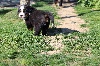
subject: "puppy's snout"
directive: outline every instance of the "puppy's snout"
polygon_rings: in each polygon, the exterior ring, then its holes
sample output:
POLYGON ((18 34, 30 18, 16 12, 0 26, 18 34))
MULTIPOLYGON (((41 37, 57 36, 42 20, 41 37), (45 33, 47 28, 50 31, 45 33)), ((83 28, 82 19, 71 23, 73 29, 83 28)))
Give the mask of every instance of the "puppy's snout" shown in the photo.
POLYGON ((20 15, 21 18, 23 15, 20 15))

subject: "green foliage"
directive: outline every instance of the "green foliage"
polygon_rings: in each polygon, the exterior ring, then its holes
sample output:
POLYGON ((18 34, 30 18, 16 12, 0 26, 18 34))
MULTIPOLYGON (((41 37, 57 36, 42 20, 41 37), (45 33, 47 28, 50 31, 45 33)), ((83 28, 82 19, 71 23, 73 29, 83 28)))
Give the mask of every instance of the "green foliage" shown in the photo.
POLYGON ((17 10, 15 9, 5 14, 3 17, 6 19, 15 20, 13 19, 18 20, 21 18, 18 17, 17 10), (12 15, 13 15, 13 16, 12 17, 12 15))
MULTIPOLYGON (((46 37, 44 36, 36 36, 32 35, 34 34, 34 31, 31 31, 27 30, 25 23, 25 22, 18 18, 17 11, 16 9, 3 9, 1 10, 0 8, 0 66, 21 66, 25 65, 27 66, 31 66, 31 64, 35 66, 38 65, 38 66, 44 64, 42 63, 46 64, 43 62, 46 62, 46 59, 45 61, 43 57, 45 56, 40 57, 42 56, 40 56, 42 51, 43 52, 51 51, 55 48, 53 48, 48 44, 50 43, 46 41, 46 37)), ((54 10, 55 9, 49 6, 49 8, 50 8, 54 9, 52 11, 56 13, 54 10)), ((50 9, 49 10, 47 6, 47 8, 45 7, 46 8, 45 10, 49 11, 50 9)), ((45 3, 44 5, 46 5, 45 3)), ((41 8, 43 8, 42 6, 41 8)))
POLYGON ((89 7, 93 5, 92 4, 93 0, 79 0, 78 2, 83 4, 80 5, 84 7, 85 6, 89 7))
POLYGON ((0 52, 6 52, 4 54, 6 55, 2 57, 8 58, 12 58, 10 57, 14 55, 11 54, 15 52, 22 53, 27 53, 27 50, 29 55, 29 52, 34 53, 32 54, 42 52, 44 50, 48 50, 46 51, 51 50, 53 49, 48 45, 49 44, 45 42, 44 37, 41 36, 39 37, 33 35, 33 32, 27 30, 27 29, 24 23, 20 22, 21 23, 17 23, 7 22, 9 23, 4 22, 2 23, 1 21, 0 26, 1 26, 0 29, 0 52), (46 47, 47 45, 47 49, 46 47))
POLYGON ((99 8, 100 6, 99 7, 100 3, 100 0, 78 0, 78 3, 81 3, 81 6, 84 7, 92 7, 99 8))
MULTIPOLYGON (((64 41, 63 41, 66 46, 65 50, 73 51, 74 50, 88 50, 90 48, 93 50, 97 49, 98 51, 100 48, 100 37, 99 39, 100 35, 100 29, 99 31, 100 27, 100 14, 99 16, 100 12, 98 11, 94 11, 96 10, 91 11, 90 9, 85 7, 81 7, 80 5, 76 6, 75 10, 76 8, 77 12, 81 17, 82 18, 88 23, 87 27, 88 25, 90 29, 90 31, 85 33, 81 33, 77 32, 70 34, 64 36, 64 41), (82 10, 83 9, 85 10, 82 10)), ((82 26, 84 26, 83 24, 82 26)))
POLYGON ((0 16, 1 16, 11 11, 13 9, 8 9, 6 10, 4 9, 0 9, 0 16))
POLYGON ((64 37, 64 39, 68 39, 69 40, 64 40, 64 43, 66 46, 65 50, 71 51, 76 50, 89 50, 89 48, 94 49, 95 49, 99 50, 100 48, 100 41, 98 40, 100 40, 97 36, 99 35, 95 33, 98 33, 96 32, 92 32, 88 33, 82 33, 84 34, 79 33, 69 34, 69 35, 64 37))
POLYGON ((37 3, 31 5, 34 7, 41 7, 46 6, 47 3, 45 2, 35 2, 37 3))
MULTIPOLYGON (((89 26, 90 29, 89 32, 83 33, 76 32, 68 34, 69 35, 63 35, 63 41, 64 47, 63 51, 59 54, 49 55, 41 54, 41 52, 45 52, 55 50, 49 45, 49 41, 50 40, 46 41, 47 37, 45 36, 34 36, 34 31, 28 31, 24 22, 25 21, 20 20, 17 16, 17 10, 15 9, 7 10, 6 8, 3 12, 3 10, 0 10, 0 66, 74 66, 99 66, 100 64, 100 28, 100 11, 96 10, 90 10, 92 9, 88 7, 82 7, 79 5, 74 8, 78 11, 76 12, 89 24, 84 24, 80 26, 85 27, 89 26)), ((52 12, 56 18, 57 16, 56 10, 52 7, 48 5, 40 7, 37 7, 37 9, 39 9, 52 12)))
POLYGON ((72 33, 71 33, 67 35, 62 35, 64 36, 63 38, 63 42, 64 46, 63 53, 69 54, 71 57, 75 57, 74 60, 75 61, 70 63, 72 63, 76 66, 99 66, 100 62, 99 63, 100 59, 99 61, 100 57, 99 58, 100 52, 100 50, 99 52, 100 48, 100 14, 99 16, 100 12, 99 10, 91 10, 91 8, 87 7, 82 7, 79 5, 78 5, 74 8, 78 11, 77 12, 81 18, 82 18, 87 22, 87 26, 84 25, 86 24, 80 25, 84 27, 84 26, 87 27, 88 25, 89 31, 85 33, 76 32, 72 33))
POLYGON ((81 27, 87 27, 87 25, 86 24, 82 24, 81 27))

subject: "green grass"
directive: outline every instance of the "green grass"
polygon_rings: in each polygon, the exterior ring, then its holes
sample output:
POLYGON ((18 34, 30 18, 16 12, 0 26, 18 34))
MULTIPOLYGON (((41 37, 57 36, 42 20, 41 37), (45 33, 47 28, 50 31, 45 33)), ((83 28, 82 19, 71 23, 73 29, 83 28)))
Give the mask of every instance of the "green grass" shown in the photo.
MULTIPOLYGON (((48 44, 50 43, 45 41, 46 37, 42 36, 36 36, 32 35, 34 34, 34 31, 28 31, 26 27, 25 22, 23 21, 19 18, 18 17, 17 13, 17 9, 1 9, 0 12, 0 66, 22 66, 24 65, 31 66, 30 64, 34 65, 34 66, 42 64, 41 65, 43 64, 39 62, 43 61, 44 62, 40 55, 42 55, 39 53, 46 51, 44 52, 49 51, 51 51, 55 48, 53 48, 48 44), (36 57, 36 58, 35 59, 34 55, 36 55, 36 57), (39 58, 37 58, 37 57, 41 57, 39 58), (34 61, 35 60, 37 61, 34 61)), ((49 11, 48 6, 46 10, 49 11)), ((50 7, 53 9, 55 8, 50 7)), ((54 11, 53 11, 53 12, 57 13, 54 11)), ((43 8, 42 6, 41 8, 43 8)))
POLYGON ((66 53, 70 53, 68 54, 72 53, 74 55, 78 56, 80 60, 81 61, 75 61, 78 62, 78 65, 76 65, 77 66, 79 65, 80 66, 99 66, 100 64, 99 60, 97 59, 100 59, 99 55, 100 51, 97 50, 100 50, 100 28, 99 24, 100 26, 100 11, 96 10, 92 10, 91 8, 81 7, 80 5, 76 5, 78 6, 75 6, 75 9, 81 18, 85 20, 87 24, 84 24, 80 26, 83 27, 88 27, 89 29, 89 31, 85 33, 76 32, 66 35, 64 35, 63 44, 64 42, 65 47, 63 52, 66 53), (84 58, 86 59, 83 59, 84 58))
POLYGON ((8 10, 2 9, 0 11, 0 16, 4 15, 4 14, 9 12, 13 10, 11 9, 6 9, 8 10))
MULTIPOLYGON (((50 43, 44 40, 48 38, 45 36, 34 36, 34 31, 28 31, 25 24, 22 20, 18 18, 17 11, 16 9, 8 9, 0 10, 0 66, 99 66, 100 64, 100 29, 100 15, 99 17, 100 12, 97 10, 94 11, 89 8, 85 8, 80 6, 81 5, 77 5, 76 7, 75 5, 75 9, 81 18, 85 20, 87 24, 84 24, 80 26, 83 27, 88 27, 90 30, 88 32, 84 33, 77 32, 71 33, 67 35, 63 35, 63 40, 64 48, 62 52, 58 54, 50 55, 41 54, 41 52, 45 52, 55 50, 48 44, 50 43)), ((42 7, 35 7, 38 9, 52 12, 53 13, 54 13, 55 18, 59 17, 57 14, 56 9, 55 9, 49 5, 44 4, 42 7)), ((39 5, 41 5, 40 3, 39 5)))

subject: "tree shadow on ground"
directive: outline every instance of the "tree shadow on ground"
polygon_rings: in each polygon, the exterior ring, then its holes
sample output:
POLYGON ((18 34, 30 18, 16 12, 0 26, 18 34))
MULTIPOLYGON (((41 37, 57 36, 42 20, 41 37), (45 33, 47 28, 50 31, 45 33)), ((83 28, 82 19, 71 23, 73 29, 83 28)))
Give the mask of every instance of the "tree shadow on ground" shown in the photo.
POLYGON ((63 2, 67 4, 72 3, 71 5, 61 6, 64 8, 73 7, 78 3, 76 2, 63 2))
POLYGON ((69 33, 78 32, 80 32, 76 30, 72 30, 67 28, 49 28, 47 35, 50 36, 54 36, 60 34, 68 35, 69 33))
POLYGON ((63 6, 63 8, 75 7, 74 6, 74 4, 67 6, 63 6))
POLYGON ((100 10, 90 10, 90 11, 83 13, 78 14, 78 16, 82 16, 89 13, 96 12, 96 11, 100 12, 100 10))
POLYGON ((13 10, 11 9, 0 9, 0 15, 3 15, 13 10))
POLYGON ((60 17, 61 19, 68 18, 77 17, 75 16, 63 16, 65 17, 60 17))

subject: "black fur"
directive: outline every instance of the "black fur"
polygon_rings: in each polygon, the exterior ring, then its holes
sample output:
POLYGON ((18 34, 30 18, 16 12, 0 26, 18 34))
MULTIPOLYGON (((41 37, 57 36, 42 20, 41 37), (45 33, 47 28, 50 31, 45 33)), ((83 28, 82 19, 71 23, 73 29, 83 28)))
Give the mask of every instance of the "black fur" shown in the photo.
MULTIPOLYGON (((34 27, 35 35, 39 35, 42 30, 42 35, 46 35, 47 33, 48 27, 49 29, 50 19, 52 24, 53 23, 54 25, 54 18, 53 14, 49 12, 45 12, 41 10, 38 10, 30 6, 26 6, 25 9, 26 17, 25 18, 25 22, 28 29, 29 30, 33 30, 34 27)), ((53 25, 53 27, 54 27, 54 26, 53 25)))

